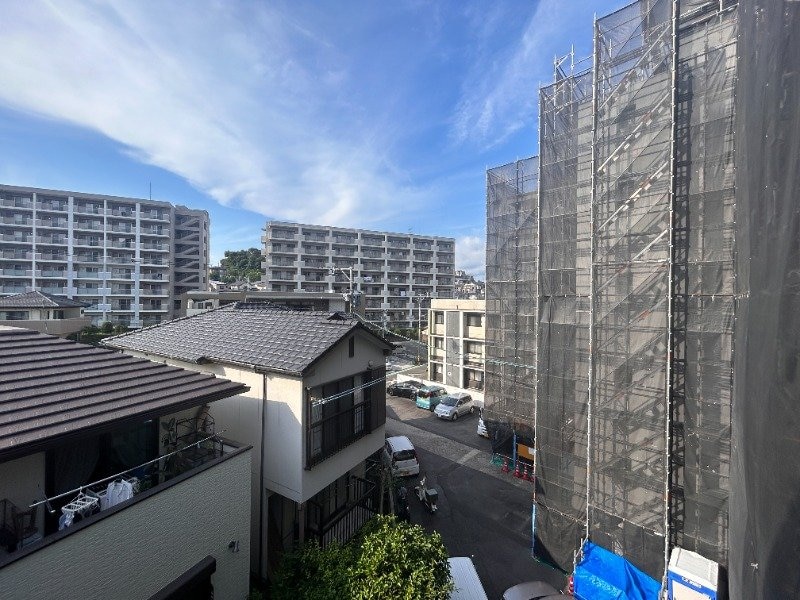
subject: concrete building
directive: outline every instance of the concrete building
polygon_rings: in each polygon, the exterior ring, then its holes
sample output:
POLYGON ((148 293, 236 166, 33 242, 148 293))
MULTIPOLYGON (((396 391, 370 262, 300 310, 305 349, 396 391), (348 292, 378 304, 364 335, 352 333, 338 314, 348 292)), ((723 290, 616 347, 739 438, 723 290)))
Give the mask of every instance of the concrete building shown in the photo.
POLYGON ((324 545, 332 540, 345 541, 378 510, 379 472, 369 468, 368 458, 381 449, 385 441, 385 357, 392 347, 359 321, 338 313, 300 311, 255 302, 235 304, 104 340, 104 344, 138 356, 244 383, 251 389, 248 393, 215 404, 209 411, 219 429, 257 449, 252 462, 252 571, 267 578, 284 550, 299 542, 314 538, 324 545))
POLYGON ((268 302, 273 305, 289 307, 300 310, 309 310, 325 312, 345 312, 348 304, 342 294, 326 292, 317 293, 309 292, 304 293, 232 290, 212 291, 192 290, 183 296, 183 307, 180 316, 189 316, 238 302, 268 302))
POLYGON ((0 298, 0 325, 7 325, 29 329, 63 337, 72 333, 76 333, 91 323, 91 319, 83 314, 83 309, 88 305, 63 297, 50 295, 35 291, 0 298))
POLYGON ((433 300, 429 309, 428 350, 428 380, 470 390, 483 391, 484 386, 485 328, 484 320, 485 312, 485 301, 481 300, 433 300))
POLYGON ((384 326, 411 328, 418 327, 419 315, 428 316, 418 306, 426 307, 432 298, 453 298, 455 239, 449 238, 271 221, 267 223, 262 240, 264 244, 264 281, 271 291, 347 292, 360 289, 367 321, 384 326), (347 280, 352 273, 352 282, 347 280))
POLYGON ((85 313, 95 325, 107 321, 132 327, 154 324, 178 315, 180 308, 180 295, 192 289, 206 289, 209 257, 209 218, 206 212, 158 201, 3 185, 0 189, 0 295, 16 294, 34 290, 66 297, 88 303, 85 313))
POLYGON ((140 598, 211 597, 228 600, 245 598, 249 590, 249 480, 251 449, 217 435, 203 407, 247 390, 244 385, 19 328, 0 327, 0 411, 4 416, 0 424, 0 587, 2 598, 140 598))

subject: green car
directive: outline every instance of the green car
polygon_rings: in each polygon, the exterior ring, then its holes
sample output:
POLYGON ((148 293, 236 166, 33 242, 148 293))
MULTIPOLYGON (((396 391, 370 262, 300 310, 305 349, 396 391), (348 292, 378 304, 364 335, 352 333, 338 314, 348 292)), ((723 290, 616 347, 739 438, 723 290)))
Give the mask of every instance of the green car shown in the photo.
POLYGON ((447 396, 447 391, 442 386, 424 386, 418 390, 416 397, 416 406, 422 408, 433 411, 439 403, 442 397, 447 396))

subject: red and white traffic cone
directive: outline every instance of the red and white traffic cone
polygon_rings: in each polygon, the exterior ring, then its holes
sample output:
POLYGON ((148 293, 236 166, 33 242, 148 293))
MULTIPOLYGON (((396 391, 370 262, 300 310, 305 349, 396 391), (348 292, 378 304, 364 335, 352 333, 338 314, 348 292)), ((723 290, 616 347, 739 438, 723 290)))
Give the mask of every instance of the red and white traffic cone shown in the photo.
POLYGON ((527 481, 531 481, 531 477, 529 473, 529 465, 525 464, 522 478, 527 481))
POLYGON ((513 475, 517 478, 521 478, 522 477, 519 466, 519 461, 516 461, 513 475))
POLYGON ((509 466, 508 458, 504 456, 503 461, 503 465, 501 469, 502 473, 507 473, 510 471, 509 466))

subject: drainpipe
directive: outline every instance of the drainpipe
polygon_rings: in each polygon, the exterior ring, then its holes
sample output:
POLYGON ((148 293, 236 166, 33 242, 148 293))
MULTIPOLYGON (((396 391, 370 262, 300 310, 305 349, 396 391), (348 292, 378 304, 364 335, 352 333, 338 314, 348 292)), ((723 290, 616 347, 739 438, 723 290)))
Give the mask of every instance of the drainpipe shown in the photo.
POLYGON ((268 543, 265 539, 264 533, 267 516, 265 513, 265 499, 266 491, 264 485, 264 466, 266 415, 267 389, 267 374, 263 372, 262 392, 261 419, 260 460, 259 461, 260 466, 259 479, 259 512, 260 516, 259 523, 259 556, 258 560, 259 568, 259 575, 262 579, 266 579, 267 571, 264 558, 266 552, 265 547, 268 543))

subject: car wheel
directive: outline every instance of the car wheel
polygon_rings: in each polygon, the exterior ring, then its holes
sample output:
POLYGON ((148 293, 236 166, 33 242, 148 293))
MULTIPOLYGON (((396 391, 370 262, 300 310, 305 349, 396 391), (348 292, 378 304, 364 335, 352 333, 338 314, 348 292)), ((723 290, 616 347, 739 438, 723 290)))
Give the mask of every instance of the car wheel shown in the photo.
POLYGON ((454 412, 452 419, 454 421, 458 419, 458 411, 454 412))

